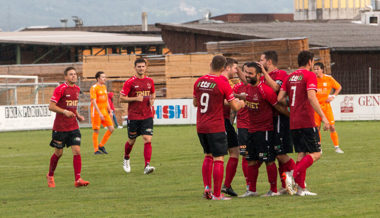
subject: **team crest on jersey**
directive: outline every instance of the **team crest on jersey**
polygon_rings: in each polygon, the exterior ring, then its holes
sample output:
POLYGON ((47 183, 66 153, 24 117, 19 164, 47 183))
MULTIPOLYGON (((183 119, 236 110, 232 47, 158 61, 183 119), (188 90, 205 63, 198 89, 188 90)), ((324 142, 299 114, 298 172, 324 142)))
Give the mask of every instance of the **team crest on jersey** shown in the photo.
POLYGON ((69 94, 65 96, 67 97, 68 98, 72 95, 69 94))
POLYGON ((323 86, 327 86, 327 83, 325 82, 324 81, 323 86))
POLYGON ((148 89, 152 88, 151 87, 150 83, 148 83, 147 86, 148 89))
POLYGON ((253 100, 256 101, 260 100, 259 99, 258 95, 255 93, 253 96, 253 100))

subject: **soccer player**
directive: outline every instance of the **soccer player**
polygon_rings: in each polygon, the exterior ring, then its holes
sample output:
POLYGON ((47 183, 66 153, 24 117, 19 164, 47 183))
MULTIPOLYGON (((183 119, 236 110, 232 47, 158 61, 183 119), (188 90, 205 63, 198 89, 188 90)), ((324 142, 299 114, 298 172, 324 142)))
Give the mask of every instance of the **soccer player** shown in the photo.
POLYGON ((224 103, 224 99, 226 99, 233 110, 237 111, 242 107, 244 107, 244 102, 235 100, 230 86, 224 77, 220 75, 225 68, 226 60, 224 56, 217 55, 212 60, 210 67, 210 73, 199 78, 194 84, 193 101, 194 106, 197 107, 197 133, 205 155, 202 167, 202 173, 204 185, 204 196, 206 199, 219 200, 229 200, 230 198, 224 197, 221 193, 221 189, 224 171, 224 157, 227 153, 227 147, 223 111, 224 103), (214 187, 213 188, 214 192, 211 195, 211 175, 213 174, 214 187))
POLYGON ((290 116, 290 127, 296 153, 298 153, 296 166, 294 169, 293 175, 286 173, 285 183, 293 183, 293 177, 296 184, 297 193, 296 194, 300 196, 311 195, 318 195, 307 190, 305 184, 306 170, 316 161, 321 158, 321 146, 318 131, 315 124, 314 115, 314 111, 318 113, 324 123, 324 130, 329 129, 329 122, 321 109, 316 96, 317 84, 317 79, 315 74, 310 71, 314 63, 314 54, 308 51, 301 51, 298 56, 298 61, 299 69, 289 75, 282 86, 277 99, 284 104, 286 104, 286 96, 289 96, 290 116))
MULTIPOLYGON (((284 194, 291 191, 291 187, 287 187, 283 176, 282 176, 284 172, 290 172, 294 169, 295 165, 295 161, 286 154, 289 153, 293 153, 293 145, 290 132, 289 117, 275 111, 274 111, 273 115, 274 123, 274 137, 275 151, 277 155, 276 158, 279 165, 278 169, 279 173, 281 179, 282 187, 279 192, 280 194, 284 194)), ((263 68, 262 69, 264 76, 260 78, 277 93, 277 95, 280 90, 281 86, 287 77, 288 76, 286 72, 277 68, 278 56, 276 51, 265 51, 260 58, 260 63, 263 68)))
MULTIPOLYGON (((330 135, 334 145, 336 153, 345 153, 339 146, 339 142, 338 135, 336 131, 334 126, 335 122, 330 102, 339 94, 342 89, 341 85, 335 80, 332 76, 324 74, 324 67, 323 63, 315 63, 313 69, 317 76, 317 98, 322 110, 329 121, 330 127, 330 135), (334 89, 334 94, 330 95, 332 89, 334 89)), ((321 123, 321 119, 317 113, 315 113, 315 119, 318 129, 320 129, 321 123)))
POLYGON ((248 84, 246 89, 247 93, 246 104, 248 108, 249 122, 248 133, 249 131, 249 141, 247 145, 247 153, 246 158, 248 162, 248 171, 249 189, 241 197, 257 196, 256 185, 259 168, 262 162, 266 162, 266 167, 270 189, 263 197, 268 197, 280 195, 277 190, 277 168, 275 163, 276 155, 273 142, 274 135, 273 116, 273 107, 277 110, 288 115, 289 113, 286 108, 278 103, 276 94, 270 87, 260 80, 262 73, 262 67, 257 63, 252 62, 247 65, 246 74, 248 84))
POLYGON ((54 173, 57 166, 59 158, 62 156, 64 147, 71 147, 73 155, 73 162, 75 181, 74 183, 75 187, 87 186, 90 182, 81 179, 81 165, 82 165, 80 152, 81 136, 77 120, 83 121, 84 117, 79 114, 77 110, 80 88, 75 85, 77 78, 77 74, 75 68, 69 67, 64 70, 65 83, 59 86, 55 89, 50 101, 49 109, 57 114, 54 122, 52 134, 52 139, 49 145, 55 149, 53 154, 51 157, 49 171, 46 177, 47 177, 48 187, 55 188, 54 173))
POLYGON ((156 96, 155 93, 154 83, 152 79, 146 76, 147 63, 146 63, 145 59, 139 58, 134 63, 136 74, 125 82, 120 96, 121 102, 128 103, 128 139, 125 145, 125 151, 123 164, 123 168, 126 173, 131 172, 130 159, 130 154, 138 136, 142 135, 144 143, 144 155, 145 163, 144 174, 150 174, 156 169, 152 166, 150 166, 152 151, 152 147, 151 142, 153 134, 153 115, 152 108, 156 96))
MULTIPOLYGON (((248 176, 247 171, 248 167, 248 163, 245 156, 246 154, 246 149, 248 142, 248 132, 249 122, 248 109, 246 106, 238 111, 236 116, 237 130, 238 141, 240 153, 243 156, 242 161, 242 168, 244 176, 246 180, 247 191, 248 189, 248 176)), ((236 84, 233 89, 234 95, 237 98, 244 101, 246 100, 246 95, 247 84, 246 86, 243 82, 239 82, 241 83, 236 84)), ((245 72, 246 66, 249 63, 245 63, 242 67, 242 71, 245 72)))
POLYGON ((108 103, 107 89, 105 85, 106 80, 106 76, 104 72, 98 71, 95 76, 97 83, 92 86, 90 90, 91 102, 91 117, 93 132, 93 138, 92 136, 93 141, 94 153, 95 155, 105 153, 103 154, 108 154, 105 148, 105 145, 114 130, 113 124, 110 116, 113 112, 108 103), (100 124, 108 128, 104 135, 99 145, 98 139, 100 124))
MULTIPOLYGON (((237 135, 233 126, 231 119, 231 109, 228 103, 223 109, 224 121, 226 133, 227 138, 228 152, 230 156, 226 168, 226 175, 224 183, 222 187, 221 191, 231 196, 237 196, 237 193, 233 189, 231 185, 233 179, 236 173, 238 163, 239 155, 239 147, 237 135)), ((228 80, 225 81, 230 84, 229 80, 233 79, 234 75, 238 72, 237 67, 238 62, 234 59, 230 58, 226 58, 226 63, 225 70, 220 74, 228 80)))

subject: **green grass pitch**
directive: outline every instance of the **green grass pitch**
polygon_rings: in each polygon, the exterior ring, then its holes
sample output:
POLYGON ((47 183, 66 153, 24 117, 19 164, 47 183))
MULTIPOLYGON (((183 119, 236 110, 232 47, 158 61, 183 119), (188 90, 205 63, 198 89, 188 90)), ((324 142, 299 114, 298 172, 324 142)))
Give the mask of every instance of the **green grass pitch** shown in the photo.
MULTIPOLYGON (((346 152, 341 155, 334 152, 328 132, 323 132, 322 139, 323 154, 321 159, 308 170, 306 181, 309 189, 319 195, 306 197, 284 196, 268 198, 256 197, 245 199, 233 199, 229 201, 208 201, 202 198, 202 186, 201 167, 203 159, 202 149, 197 138, 195 126, 156 126, 152 143, 153 149, 151 165, 156 167, 156 171, 150 175, 143 175, 144 160, 142 139, 138 138, 131 155, 132 173, 126 174, 122 168, 124 146, 127 136, 126 129, 116 129, 106 147, 110 155, 94 156, 91 139, 92 129, 82 129, 82 177, 92 183, 87 187, 75 188, 71 149, 65 149, 55 173, 56 189, 48 188, 45 176, 48 170, 50 157, 53 151, 48 145, 51 138, 51 131, 0 132, 0 217, 144 217, 148 216, 161 217, 237 217, 245 216, 268 217, 335 217, 339 216, 358 217, 380 217, 380 133, 379 122, 372 122, 337 122, 336 126, 340 139, 341 148, 346 152)), ((245 184, 239 159, 238 171, 232 185, 239 194, 245 193, 245 184)), ((257 187, 259 194, 263 194, 269 190, 265 167, 261 166, 257 187)))

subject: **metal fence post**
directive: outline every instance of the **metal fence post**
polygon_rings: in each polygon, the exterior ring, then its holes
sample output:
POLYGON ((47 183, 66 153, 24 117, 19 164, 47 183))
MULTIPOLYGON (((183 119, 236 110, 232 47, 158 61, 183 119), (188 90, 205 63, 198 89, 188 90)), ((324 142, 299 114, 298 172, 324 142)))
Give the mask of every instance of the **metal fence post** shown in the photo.
POLYGON ((369 84, 368 82, 369 88, 369 94, 371 94, 371 89, 372 83, 371 85, 372 81, 372 69, 373 68, 369 67, 369 84))

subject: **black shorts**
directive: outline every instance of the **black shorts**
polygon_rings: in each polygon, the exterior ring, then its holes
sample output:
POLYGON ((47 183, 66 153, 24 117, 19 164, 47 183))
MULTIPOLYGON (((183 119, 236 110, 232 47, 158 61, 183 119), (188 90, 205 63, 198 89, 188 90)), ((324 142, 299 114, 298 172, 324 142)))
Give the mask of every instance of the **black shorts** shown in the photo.
POLYGON ((237 131, 238 138, 238 142, 240 149, 240 154, 244 156, 246 155, 246 150, 249 139, 249 135, 248 130, 247 128, 238 128, 238 133, 237 131))
POLYGON ((284 115, 277 115, 279 116, 275 116, 273 121, 274 125, 274 140, 273 142, 275 150, 277 154, 278 155, 282 154, 293 153, 293 141, 291 135, 290 128, 289 117, 288 117, 284 115))
POLYGON ((225 119, 225 129, 227 137, 227 140, 228 148, 231 148, 239 146, 238 141, 237 135, 235 130, 229 119, 225 119))
POLYGON ((302 152, 307 152, 312 153, 321 151, 321 147, 319 135, 318 131, 316 127, 312 127, 314 128, 309 128, 297 129, 291 130, 292 136, 294 143, 295 150, 297 153, 302 152))
POLYGON ((62 149, 66 146, 67 147, 69 147, 73 145, 76 145, 80 146, 81 142, 81 134, 79 129, 76 129, 76 130, 65 132, 52 131, 52 139, 50 143, 50 146, 58 149, 62 149), (63 143, 58 143, 55 141, 61 142, 63 143))
POLYGON ((213 157, 217 157, 226 155, 227 153, 227 149, 226 136, 225 132, 219 132, 217 133, 198 133, 198 136, 201 144, 203 148, 205 154, 209 154, 211 153, 213 157))
POLYGON ((147 118, 149 119, 139 120, 127 120, 128 138, 130 139, 134 139, 141 135, 153 135, 153 118, 147 118))
POLYGON ((257 131, 259 132, 249 133, 249 142, 247 146, 247 152, 246 159, 249 161, 255 160, 263 162, 272 162, 275 160, 276 154, 274 150, 274 147, 272 143, 273 141, 273 136, 274 132, 272 131, 257 131))

